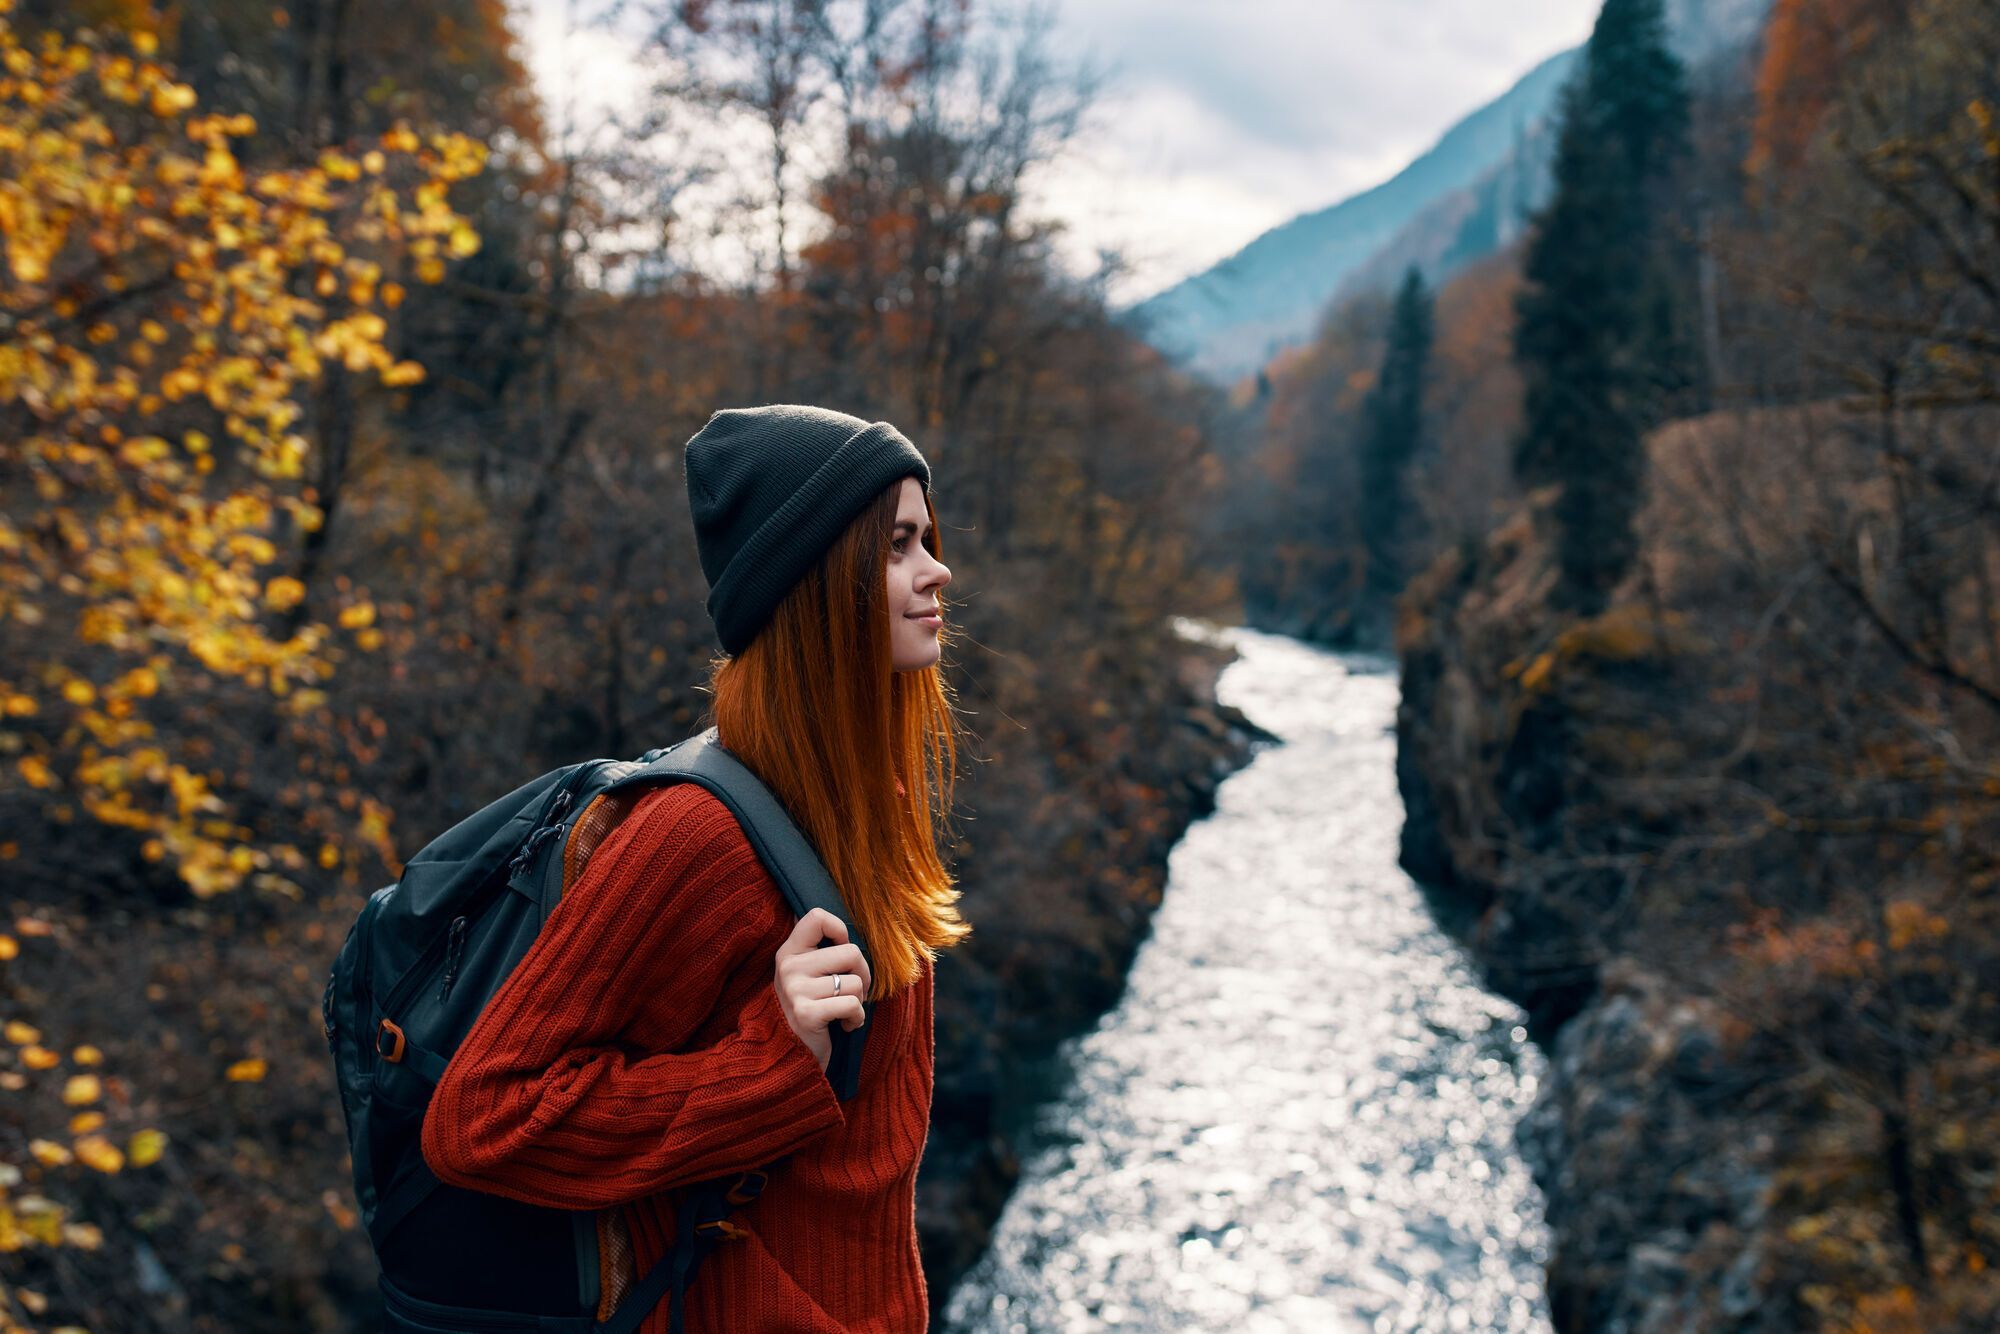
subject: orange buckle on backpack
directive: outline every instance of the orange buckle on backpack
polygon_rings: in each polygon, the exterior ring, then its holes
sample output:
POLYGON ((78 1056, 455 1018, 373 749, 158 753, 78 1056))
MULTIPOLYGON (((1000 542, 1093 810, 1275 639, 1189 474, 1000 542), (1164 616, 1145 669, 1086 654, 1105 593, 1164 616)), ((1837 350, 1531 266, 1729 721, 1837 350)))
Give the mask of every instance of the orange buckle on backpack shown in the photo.
POLYGON ((725 1199, 730 1203, 736 1205, 745 1205, 751 1203, 758 1197, 768 1180, 767 1174, 760 1171, 751 1171, 743 1174, 726 1194, 725 1199))
POLYGON ((385 1018, 379 1021, 376 1045, 377 1053, 389 1062, 396 1063, 402 1060, 405 1048, 405 1036, 402 1030, 393 1022, 385 1018), (385 1035, 393 1040, 393 1045, 385 1050, 382 1044, 385 1035))
POLYGON ((742 1240, 751 1235, 748 1231, 726 1220, 714 1220, 696 1225, 695 1233, 723 1240, 742 1240))

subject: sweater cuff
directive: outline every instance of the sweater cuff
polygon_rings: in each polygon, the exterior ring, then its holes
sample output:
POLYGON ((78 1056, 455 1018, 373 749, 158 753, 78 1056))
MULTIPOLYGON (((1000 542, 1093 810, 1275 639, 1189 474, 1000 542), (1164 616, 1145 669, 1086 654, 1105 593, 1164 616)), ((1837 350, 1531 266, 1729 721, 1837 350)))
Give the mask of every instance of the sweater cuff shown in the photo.
POLYGON ((817 1057, 788 1023, 774 984, 760 989, 748 1006, 744 1018, 746 1028, 752 1023, 764 1025, 769 1033, 768 1047, 776 1053, 771 1073, 804 1104, 801 1109, 803 1123, 813 1124, 824 1120, 827 1129, 846 1123, 844 1113, 826 1072, 821 1068, 817 1057))

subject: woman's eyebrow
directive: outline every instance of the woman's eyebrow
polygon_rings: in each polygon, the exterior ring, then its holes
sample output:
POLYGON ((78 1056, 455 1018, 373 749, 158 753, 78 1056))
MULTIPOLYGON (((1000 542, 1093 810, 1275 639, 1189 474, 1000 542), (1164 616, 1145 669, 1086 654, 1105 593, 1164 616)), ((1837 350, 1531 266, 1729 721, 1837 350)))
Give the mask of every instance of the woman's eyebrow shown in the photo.
POLYGON ((921 534, 928 527, 927 523, 921 524, 908 520, 898 520, 894 526, 897 531, 908 529, 915 533, 921 534))

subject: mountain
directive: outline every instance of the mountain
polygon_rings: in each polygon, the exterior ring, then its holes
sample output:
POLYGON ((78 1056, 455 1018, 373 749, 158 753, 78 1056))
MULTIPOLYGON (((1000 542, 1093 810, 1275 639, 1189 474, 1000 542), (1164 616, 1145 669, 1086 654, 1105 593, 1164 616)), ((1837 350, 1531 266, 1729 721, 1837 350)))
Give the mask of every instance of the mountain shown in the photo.
POLYGON ((1473 185, 1509 156, 1526 128, 1546 117, 1581 48, 1550 57, 1505 93, 1450 128, 1431 149, 1387 182, 1325 209, 1300 216, 1260 236, 1236 254, 1132 308, 1126 315, 1149 341, 1194 370, 1218 379, 1232 380, 1266 363, 1274 352, 1309 338, 1321 309, 1347 273, 1360 266, 1431 203, 1473 185))
MULTIPOLYGON (((1385 183, 1270 230, 1229 258, 1133 306, 1124 316, 1149 341, 1197 373, 1228 383, 1267 364, 1275 352, 1308 340, 1329 301, 1366 286, 1388 286, 1410 262, 1421 265, 1434 282, 1461 266, 1507 245, 1546 198, 1554 137, 1550 114, 1582 50, 1574 47, 1542 62, 1503 94, 1453 125, 1434 146, 1385 183)), ((1759 31, 1771 0, 1667 0, 1667 14, 1678 52, 1692 65, 1749 40, 1759 31)))

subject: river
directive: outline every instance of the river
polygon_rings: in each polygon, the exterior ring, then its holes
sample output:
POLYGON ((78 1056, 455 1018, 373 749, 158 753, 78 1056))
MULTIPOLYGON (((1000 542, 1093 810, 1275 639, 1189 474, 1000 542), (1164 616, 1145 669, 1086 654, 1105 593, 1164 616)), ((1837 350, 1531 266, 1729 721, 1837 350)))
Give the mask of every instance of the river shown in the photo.
POLYGON ((1282 739, 1221 785, 1216 813, 1192 826, 1170 856, 1166 893, 1119 1004, 1058 1054, 1054 1096, 1019 1134, 1024 1171, 985 1256, 953 1289, 943 1324, 956 1334, 1124 1329, 1171 1331, 1521 1331, 1549 1329, 1540 1276, 1548 1243, 1538 1191, 1514 1148, 1514 1131, 1545 1069, 1516 1006, 1483 990, 1462 951, 1441 932, 1396 858, 1402 812, 1394 778, 1396 676, 1388 659, 1322 651, 1276 635, 1182 624, 1182 633, 1217 635, 1240 651, 1217 685, 1221 698, 1282 739))

